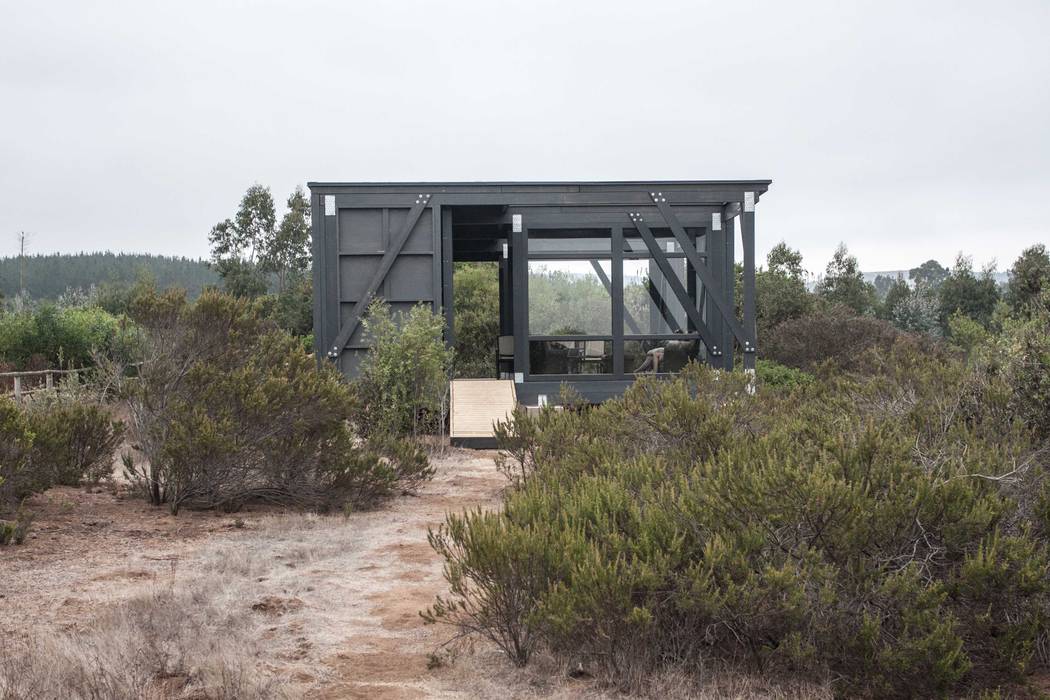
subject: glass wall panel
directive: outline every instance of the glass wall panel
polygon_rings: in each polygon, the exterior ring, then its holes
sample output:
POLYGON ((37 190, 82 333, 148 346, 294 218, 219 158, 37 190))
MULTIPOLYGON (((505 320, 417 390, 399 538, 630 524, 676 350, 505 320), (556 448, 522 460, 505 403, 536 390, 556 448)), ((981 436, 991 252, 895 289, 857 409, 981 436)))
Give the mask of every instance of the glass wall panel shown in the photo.
POLYGON ((628 374, 671 373, 681 371, 690 360, 703 360, 704 352, 703 345, 698 338, 677 338, 634 340, 627 340, 624 344, 624 371, 628 374))
MULTIPOLYGON (((623 331, 625 335, 667 334, 688 331, 690 327, 687 314, 658 265, 648 258, 636 259, 624 259, 623 266, 624 325, 623 331)), ((681 284, 690 294, 696 304, 699 286, 695 281, 690 282, 687 273, 688 266, 685 258, 675 257, 667 261, 681 284)))
POLYGON ((530 260, 528 264, 528 313, 529 336, 612 335, 611 313, 611 262, 607 260, 530 260))
POLYGON ((612 340, 551 340, 549 341, 529 341, 530 361, 530 373, 538 375, 571 375, 608 374, 612 372, 612 340))

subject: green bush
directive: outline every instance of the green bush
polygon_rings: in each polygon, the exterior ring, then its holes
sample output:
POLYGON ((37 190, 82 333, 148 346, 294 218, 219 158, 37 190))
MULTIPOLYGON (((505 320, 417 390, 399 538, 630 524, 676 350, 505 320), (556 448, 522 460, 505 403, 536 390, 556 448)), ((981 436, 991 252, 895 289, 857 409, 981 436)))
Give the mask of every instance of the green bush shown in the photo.
POLYGON ((672 381, 639 380, 622 398, 588 410, 519 414, 503 432, 509 471, 524 475, 507 491, 501 512, 452 514, 430 539, 445 561, 450 590, 425 615, 489 637, 521 665, 540 647, 571 663, 582 662, 620 686, 670 667, 701 669, 712 662, 833 679, 841 696, 916 697, 956 695, 1018 681, 1037 661, 1035 651, 1044 639, 1050 595, 1046 546, 1025 496, 1045 473, 1028 428, 1012 418, 1001 380, 979 376, 959 363, 899 345, 863 361, 864 375, 837 375, 815 382, 749 393, 747 376, 692 366, 672 381))
POLYGON ((779 364, 770 360, 759 359, 756 363, 756 375, 759 385, 780 388, 790 388, 799 387, 810 383, 815 380, 813 375, 798 369, 779 364))
POLYGON ((42 492, 56 485, 79 485, 84 478, 94 483, 110 475, 115 451, 123 436, 123 423, 112 420, 107 409, 87 398, 67 395, 56 391, 34 396, 26 407, 22 408, 9 399, 0 397, 0 511, 9 510, 28 496, 42 492))
POLYGON ((951 342, 969 355, 989 341, 992 336, 981 324, 960 312, 956 312, 948 318, 948 329, 951 342))
POLYGON ((417 305, 406 313, 393 313, 384 301, 377 299, 369 305, 363 324, 371 340, 371 346, 352 385, 355 403, 353 420, 360 432, 367 436, 415 436, 442 431, 447 413, 448 385, 453 354, 444 344, 444 318, 423 305, 417 305))
POLYGON ((1001 375, 1010 393, 1010 405, 1014 413, 1023 420, 1044 440, 1050 440, 1050 291, 1040 301, 1036 301, 1026 308, 1028 317, 1023 320, 1011 322, 994 343, 984 358, 984 365, 991 373, 1001 375))
POLYGON ((33 521, 34 515, 21 506, 16 513, 15 520, 11 521, 0 520, 0 545, 9 545, 7 544, 22 545, 27 537, 33 521))
POLYGON ((30 468, 30 455, 33 437, 28 420, 13 400, 5 396, 0 396, 0 511, 9 508, 34 491, 32 475, 30 468))
POLYGON ((453 286, 454 303, 455 359, 455 375, 461 377, 497 377, 496 357, 498 337, 500 333, 499 296, 499 269, 496 263, 455 263, 453 286))
POLYGON ((27 413, 34 438, 31 455, 32 468, 49 486, 57 484, 75 486, 86 480, 92 484, 111 477, 114 455, 124 435, 123 422, 112 420, 110 413, 105 407, 89 400, 78 400, 57 394, 53 397, 35 398, 29 405, 27 413))
POLYGON ((126 459, 129 476, 152 504, 167 504, 174 513, 183 507, 236 509, 251 500, 264 500, 313 508, 365 506, 430 477, 429 463, 416 445, 400 442, 390 435, 361 440, 350 431, 351 395, 340 374, 328 364, 319 367, 297 340, 260 315, 258 303, 208 290, 191 306, 180 291, 142 297, 131 311, 143 329, 143 357, 136 377, 119 381, 130 408, 134 444, 145 460, 126 459))
POLYGON ((134 332, 118 318, 96 307, 80 308, 60 308, 50 305, 45 305, 33 310, 0 315, 0 359, 12 364, 18 369, 24 369, 35 356, 43 359, 48 367, 82 367, 91 365, 94 352, 125 358, 130 354, 134 341, 134 332))

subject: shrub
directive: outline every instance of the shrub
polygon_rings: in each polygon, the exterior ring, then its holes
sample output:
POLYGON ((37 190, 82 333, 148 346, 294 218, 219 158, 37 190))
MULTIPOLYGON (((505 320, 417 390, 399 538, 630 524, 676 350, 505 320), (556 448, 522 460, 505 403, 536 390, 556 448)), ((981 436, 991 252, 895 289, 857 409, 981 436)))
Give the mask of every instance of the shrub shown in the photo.
POLYGON ((898 300, 892 310, 890 319, 897 328, 908 332, 939 336, 942 330, 939 321, 939 302, 935 291, 925 286, 917 286, 915 290, 910 290, 908 294, 898 300))
POLYGON ((874 349, 887 351, 899 344, 933 343, 902 332, 886 321, 867 316, 857 316, 842 306, 827 311, 814 313, 782 323, 775 328, 764 341, 764 358, 786 366, 811 371, 825 363, 842 370, 856 370, 866 351, 874 349))
POLYGON ((949 335, 953 344, 965 351, 968 355, 972 353, 991 339, 991 335, 981 324, 960 312, 956 312, 949 317, 948 322, 949 335))
POLYGON ((116 317, 98 308, 59 308, 49 305, 44 305, 34 310, 0 315, 0 359, 10 362, 20 369, 25 368, 33 357, 42 357, 48 367, 81 367, 91 365, 94 352, 128 358, 134 341, 134 333, 116 317))
POLYGON ((798 369, 790 367, 768 360, 759 359, 756 363, 756 376, 760 385, 781 388, 792 388, 806 385, 814 381, 813 375, 798 369))
POLYGON ((0 511, 10 508, 32 494, 42 492, 57 484, 79 485, 84 478, 96 482, 110 475, 115 451, 123 436, 123 424, 112 420, 106 408, 85 397, 56 391, 34 396, 24 410, 8 398, 0 398, 0 511))
POLYGON ((58 484, 76 486, 83 480, 96 483, 111 476, 114 455, 123 438, 124 426, 122 422, 112 420, 108 410, 95 402, 56 394, 52 396, 34 400, 28 406, 27 413, 34 438, 31 456, 32 468, 50 485, 58 484))
POLYGON ((8 521, 0 520, 0 545, 6 545, 10 544, 19 545, 23 544, 29 532, 34 518, 33 514, 21 506, 17 512, 14 521, 8 521))
POLYGON ((377 299, 370 304, 363 324, 371 339, 371 346, 366 357, 361 363, 359 376, 352 382, 355 402, 354 422, 362 434, 368 436, 386 435, 403 436, 440 432, 444 427, 452 353, 444 344, 444 318, 420 304, 405 313, 393 313, 384 301, 377 299))
POLYGON ((455 263, 453 289, 455 314, 454 318, 456 351, 455 372, 458 377, 497 377, 496 354, 497 339, 500 333, 499 294, 499 270, 496 263, 455 263))
POLYGON ((0 512, 11 507, 36 490, 30 465, 30 456, 33 440, 28 420, 13 400, 4 396, 0 396, 0 512))
POLYGON ((501 512, 452 515, 431 534, 431 544, 444 557, 450 589, 425 615, 492 638, 519 664, 542 647, 568 662, 583 662, 620 686, 672 667, 702 668, 716 662, 831 679, 840 696, 911 697, 957 695, 1016 681, 1037 662, 1035 651, 1047 631, 1050 590, 1046 544, 1035 532, 1031 511, 1018 497, 1042 479, 1039 452, 1027 429, 1012 418, 1001 380, 977 375, 960 363, 900 344, 865 358, 863 375, 828 376, 822 381, 748 394, 746 376, 693 366, 671 381, 640 380, 621 398, 588 410, 520 415, 502 432, 513 470, 527 475, 507 492, 501 512))
POLYGON ((1001 373, 1010 393, 1010 403, 1014 413, 1027 423, 1036 434, 1045 440, 1050 440, 1050 292, 1038 303, 1033 303, 1028 309, 1029 317, 1008 327, 996 341, 989 369, 994 373, 1001 373))
POLYGON ((137 377, 123 382, 131 417, 132 436, 145 461, 126 460, 130 478, 153 504, 166 503, 174 513, 184 506, 235 510, 249 500, 265 500, 309 507, 364 506, 430 476, 429 465, 417 446, 400 442, 388 435, 362 441, 350 432, 351 396, 340 374, 328 364, 318 367, 314 358, 302 350, 301 343, 261 316, 255 303, 208 290, 191 306, 180 291, 142 297, 132 311, 144 330, 144 353, 137 377))

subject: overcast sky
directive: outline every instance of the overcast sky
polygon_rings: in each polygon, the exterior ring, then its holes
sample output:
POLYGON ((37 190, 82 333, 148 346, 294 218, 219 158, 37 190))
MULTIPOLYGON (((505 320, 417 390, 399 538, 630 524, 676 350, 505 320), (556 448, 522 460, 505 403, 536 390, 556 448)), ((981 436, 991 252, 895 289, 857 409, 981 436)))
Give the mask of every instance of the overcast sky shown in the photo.
POLYGON ((245 188, 256 181, 270 186, 281 205, 295 185, 311 180, 567 180, 772 178, 773 184, 757 208, 757 232, 762 253, 782 238, 803 252, 807 269, 821 270, 839 240, 846 242, 866 270, 905 268, 932 257, 948 263, 960 250, 1005 269, 1028 244, 1050 241, 1050 1, 1003 2, 766 2, 545 1, 234 2, 187 0, 168 2, 0 1, 0 256, 15 253, 17 231, 29 232, 32 252, 116 250, 207 256, 207 232, 215 222, 232 214, 245 188))

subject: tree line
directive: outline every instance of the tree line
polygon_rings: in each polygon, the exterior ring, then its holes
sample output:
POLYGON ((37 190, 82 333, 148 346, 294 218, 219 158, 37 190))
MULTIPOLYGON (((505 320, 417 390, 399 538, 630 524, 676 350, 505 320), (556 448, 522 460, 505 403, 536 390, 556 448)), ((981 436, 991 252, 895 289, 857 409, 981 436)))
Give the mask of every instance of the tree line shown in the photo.
POLYGON ((23 291, 30 298, 42 300, 56 300, 73 290, 88 290, 93 287, 132 285, 139 277, 148 277, 161 287, 181 287, 192 297, 197 297, 205 286, 217 284, 220 276, 205 261, 184 257, 144 254, 106 252, 61 253, 28 255, 21 259, 17 256, 0 258, 0 298, 14 298, 23 291))
MULTIPOLYGON (((932 259, 909 270, 907 280, 902 274, 895 278, 879 275, 872 284, 865 280, 858 261, 843 244, 839 246, 812 292, 808 290, 800 253, 781 242, 769 252, 765 266, 756 272, 756 298, 758 333, 760 340, 781 323, 816 311, 839 308, 859 316, 874 317, 891 323, 900 330, 942 337, 956 337, 979 329, 989 332, 1001 329, 1004 319, 1011 315, 1027 315, 1042 291, 1050 287, 1050 256, 1045 245, 1035 244, 1025 249, 1012 265, 1006 285, 997 284, 991 267, 976 272, 971 258, 959 253, 951 269, 932 259)), ((742 284, 742 270, 737 269, 737 286, 742 284)))

